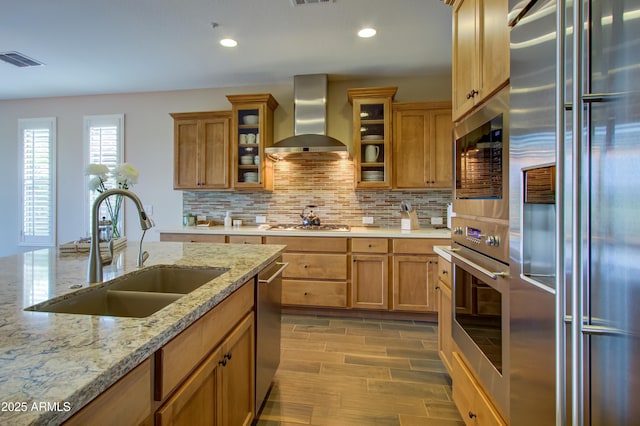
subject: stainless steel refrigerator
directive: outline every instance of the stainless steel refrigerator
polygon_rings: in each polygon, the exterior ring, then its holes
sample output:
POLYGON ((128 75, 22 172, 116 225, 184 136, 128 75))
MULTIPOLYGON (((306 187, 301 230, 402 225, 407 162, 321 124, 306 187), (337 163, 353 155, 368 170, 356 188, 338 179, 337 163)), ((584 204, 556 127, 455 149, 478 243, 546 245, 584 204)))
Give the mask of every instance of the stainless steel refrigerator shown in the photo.
POLYGON ((526 1, 510 0, 511 39, 510 238, 511 285, 510 322, 511 383, 510 418, 512 425, 574 424, 607 425, 640 424, 640 278, 640 197, 636 188, 640 181, 640 0, 526 1))

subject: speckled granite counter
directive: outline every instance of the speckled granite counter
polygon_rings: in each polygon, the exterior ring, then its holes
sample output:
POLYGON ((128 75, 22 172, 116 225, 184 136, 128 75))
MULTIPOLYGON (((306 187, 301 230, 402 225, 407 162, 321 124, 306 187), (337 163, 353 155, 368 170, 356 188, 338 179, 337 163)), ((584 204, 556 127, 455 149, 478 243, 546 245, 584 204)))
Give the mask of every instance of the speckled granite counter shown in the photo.
MULTIPOLYGON (((229 267, 228 271, 147 318, 127 318, 48 313, 24 311, 25 307, 71 292, 69 285, 82 283, 86 288, 87 254, 57 255, 55 250, 40 250, 0 259, 0 425, 58 424, 79 409, 221 301, 281 254, 285 246, 149 242, 143 246, 151 254, 144 266, 167 264, 229 267)), ((108 280, 135 270, 138 243, 130 242, 127 247, 116 254, 114 265, 105 268, 104 279, 108 280)))
POLYGON ((446 228, 423 228, 416 230, 402 230, 398 228, 356 227, 351 227, 351 231, 327 231, 305 230, 262 230, 255 226, 226 227, 222 226, 202 227, 193 226, 189 227, 171 227, 159 229, 158 232, 165 233, 208 234, 234 235, 301 236, 328 237, 371 237, 394 238, 451 238, 451 230, 446 228))

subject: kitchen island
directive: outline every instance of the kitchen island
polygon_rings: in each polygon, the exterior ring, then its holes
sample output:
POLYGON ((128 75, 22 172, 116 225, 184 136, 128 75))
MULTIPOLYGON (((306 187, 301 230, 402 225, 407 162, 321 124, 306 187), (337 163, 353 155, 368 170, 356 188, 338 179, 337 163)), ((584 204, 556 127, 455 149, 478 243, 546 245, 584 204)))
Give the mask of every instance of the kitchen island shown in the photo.
MULTIPOLYGON (((46 249, 0 258, 0 420, 0 425, 45 424, 60 424, 145 360, 255 276, 267 265, 280 257, 285 247, 276 245, 247 246, 228 244, 203 244, 150 242, 143 246, 151 254, 145 265, 173 265, 203 267, 226 267, 228 271, 146 318, 132 318, 48 313, 23 310, 37 303, 75 291, 69 286, 81 285, 86 288, 87 254, 58 254, 55 249, 46 249)), ((104 268, 105 281, 136 270, 138 244, 130 242, 126 248, 115 253, 113 265, 104 268)))

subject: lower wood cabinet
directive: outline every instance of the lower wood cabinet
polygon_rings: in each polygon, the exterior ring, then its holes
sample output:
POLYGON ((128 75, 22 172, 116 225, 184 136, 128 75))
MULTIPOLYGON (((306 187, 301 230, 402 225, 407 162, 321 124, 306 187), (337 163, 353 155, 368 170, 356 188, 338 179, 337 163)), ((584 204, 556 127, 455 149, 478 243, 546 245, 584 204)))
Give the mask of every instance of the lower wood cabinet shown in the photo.
POLYGON ((341 308, 347 308, 347 284, 349 268, 347 250, 348 245, 347 238, 339 237, 294 237, 268 236, 264 239, 266 244, 280 244, 288 246, 282 257, 284 262, 289 264, 283 275, 283 285, 282 304, 287 305, 341 308))
POLYGON ((351 307, 361 309, 387 310, 389 308, 388 299, 389 288, 388 284, 389 280, 388 238, 352 238, 351 243, 352 258, 351 267, 351 307))
POLYGON ((441 257, 438 260, 438 283, 436 288, 438 296, 438 346, 439 356, 446 368, 451 374, 451 369, 453 353, 452 324, 452 294, 450 276, 451 278, 451 267, 450 262, 441 257))
POLYGON ((465 424, 469 426, 502 426, 507 424, 489 399, 483 388, 479 384, 458 353, 454 352, 451 372, 452 384, 452 397, 465 424))
POLYGON ((230 425, 250 425, 254 415, 254 352, 254 316, 251 312, 206 359, 156 412, 156 426, 230 425))
POLYGON ((437 312, 437 305, 434 280, 438 257, 431 255, 394 255, 393 260, 393 292, 392 309, 396 311, 429 312, 437 312))

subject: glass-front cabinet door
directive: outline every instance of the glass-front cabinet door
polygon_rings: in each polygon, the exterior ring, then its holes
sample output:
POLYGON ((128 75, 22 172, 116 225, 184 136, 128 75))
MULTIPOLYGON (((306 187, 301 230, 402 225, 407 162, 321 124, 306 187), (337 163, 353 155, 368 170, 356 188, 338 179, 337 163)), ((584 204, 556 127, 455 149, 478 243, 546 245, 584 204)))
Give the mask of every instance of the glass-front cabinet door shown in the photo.
POLYGON ((353 107, 353 121, 354 131, 353 135, 354 147, 355 188, 360 189, 392 188, 391 159, 392 150, 391 139, 392 135, 391 126, 391 104, 398 87, 379 87, 381 88, 348 89, 349 100, 353 107))
POLYGON ((278 104, 271 94, 254 94, 252 95, 227 95, 228 100, 232 103, 232 122, 231 126, 233 183, 234 189, 258 189, 273 190, 273 168, 271 162, 266 159, 264 148, 273 144, 273 112, 278 104))

